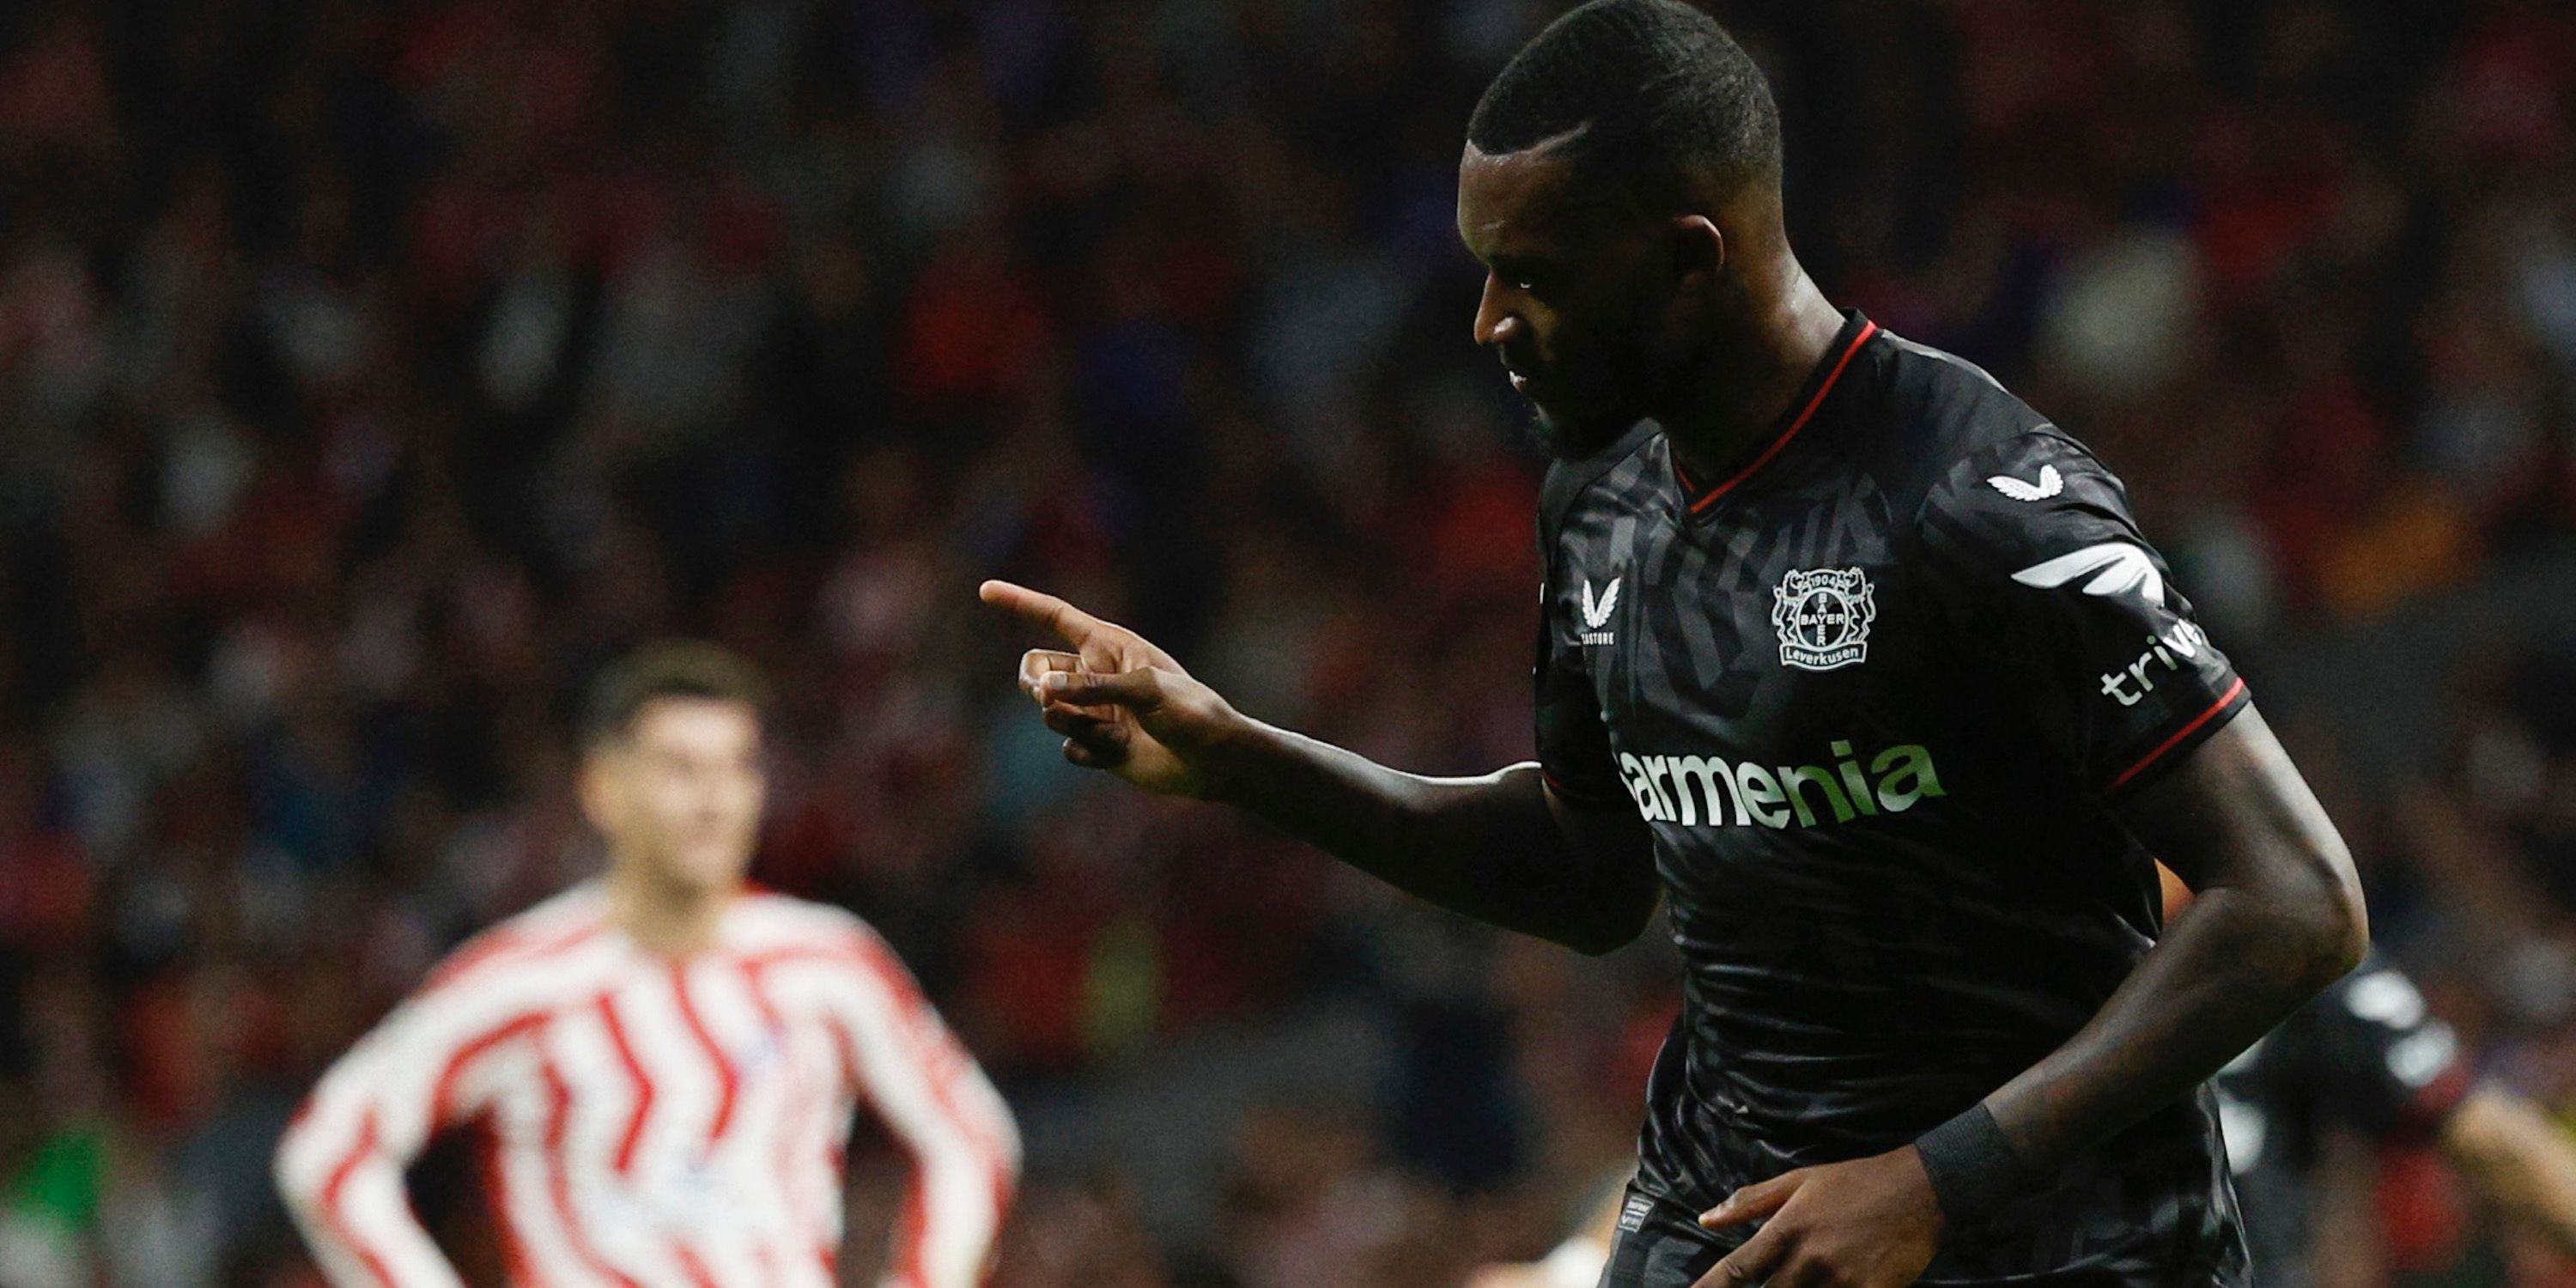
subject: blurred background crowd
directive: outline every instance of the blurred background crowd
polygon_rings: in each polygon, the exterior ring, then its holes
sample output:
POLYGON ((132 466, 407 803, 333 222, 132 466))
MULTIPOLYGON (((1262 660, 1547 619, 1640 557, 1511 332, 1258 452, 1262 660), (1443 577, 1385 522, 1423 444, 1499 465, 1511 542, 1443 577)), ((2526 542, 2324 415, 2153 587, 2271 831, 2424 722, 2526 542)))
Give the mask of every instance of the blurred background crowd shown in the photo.
MULTIPOLYGON (((894 940, 1023 1115, 1031 1178, 1000 1263, 1002 1285, 1297 1287, 1454 1284, 1473 1262, 1539 1252, 1630 1150, 1644 1072, 1677 996, 1658 944, 1594 962, 1433 913, 1214 811, 1149 802, 1068 769, 1009 683, 1022 635, 973 604, 987 574, 1051 588, 1148 631, 1250 711, 1424 771, 1480 771, 1527 755, 1535 458, 1502 375, 1467 334, 1479 277, 1451 231, 1455 163, 1474 93, 1556 6, 1544 0, 55 0, 0 12, 0 1285, 315 1285, 269 1194, 268 1149, 309 1078, 461 936, 588 873, 597 859, 570 797, 567 714, 593 666, 640 639, 698 633, 748 651, 783 682, 766 883, 854 907, 894 940)), ((2214 632, 2241 659, 2363 858, 2379 931, 2500 1079, 2576 1115, 2576 12, 2512 0, 1733 0, 1715 6, 1772 72, 1786 115, 1793 238, 1836 302, 1987 366, 2119 468, 2214 632)), ((2576 1284, 2576 1270, 2498 1235, 2429 1156, 2348 1145, 2328 1152, 2327 1284, 2576 1284)), ((449 1151, 423 1169, 419 1200, 468 1266, 492 1266, 465 1165, 449 1151)), ((863 1246, 900 1183, 886 1150, 858 1151, 863 1246)))

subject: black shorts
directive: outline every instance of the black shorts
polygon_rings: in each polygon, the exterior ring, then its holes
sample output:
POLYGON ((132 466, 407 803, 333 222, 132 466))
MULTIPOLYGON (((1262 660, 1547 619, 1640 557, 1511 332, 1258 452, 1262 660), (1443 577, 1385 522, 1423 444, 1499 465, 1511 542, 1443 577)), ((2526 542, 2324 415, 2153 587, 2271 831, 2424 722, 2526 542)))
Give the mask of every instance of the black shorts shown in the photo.
POLYGON ((1652 1199, 1631 1186, 1626 1193, 1616 1236, 1599 1288, 1689 1288, 1745 1237, 1735 1230, 1722 1237, 1698 1227, 1695 1213, 1681 1211, 1670 1202, 1652 1199))
MULTIPOLYGON (((1746 1238, 1756 1226, 1712 1233, 1697 1226, 1695 1212, 1684 1211, 1671 1202, 1644 1196, 1632 1185, 1626 1192, 1616 1237, 1598 1288, 1689 1288, 1746 1238)), ((1954 1266, 1945 1272, 1945 1259, 1930 1267, 1920 1285, 2012 1285, 2016 1288, 2135 1288, 2142 1284, 2191 1285, 2195 1288, 2227 1288, 2247 1282, 2242 1275, 2217 1274, 2204 1268, 2162 1271, 2137 1265, 2129 1275, 2098 1265, 2022 1274, 1961 1274, 1954 1266)))

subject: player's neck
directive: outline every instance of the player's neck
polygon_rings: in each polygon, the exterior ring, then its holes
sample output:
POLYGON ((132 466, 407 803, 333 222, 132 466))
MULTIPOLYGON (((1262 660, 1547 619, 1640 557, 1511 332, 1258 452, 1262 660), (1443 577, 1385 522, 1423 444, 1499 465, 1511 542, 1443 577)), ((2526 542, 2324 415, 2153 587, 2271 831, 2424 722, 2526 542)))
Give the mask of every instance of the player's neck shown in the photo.
POLYGON ((623 934, 643 950, 665 957, 686 957, 715 946, 723 915, 739 892, 735 887, 710 888, 656 879, 636 864, 613 862, 605 882, 609 900, 609 920, 623 934))
POLYGON ((1783 287, 1772 294, 1769 306, 1749 318, 1743 332, 1720 346, 1720 355, 1702 367, 1706 375, 1682 390, 1674 406, 1659 410, 1656 417, 1682 464, 1704 479, 1717 477, 1775 430, 1797 394, 1826 355, 1846 320, 1792 259, 1785 266, 1783 287))

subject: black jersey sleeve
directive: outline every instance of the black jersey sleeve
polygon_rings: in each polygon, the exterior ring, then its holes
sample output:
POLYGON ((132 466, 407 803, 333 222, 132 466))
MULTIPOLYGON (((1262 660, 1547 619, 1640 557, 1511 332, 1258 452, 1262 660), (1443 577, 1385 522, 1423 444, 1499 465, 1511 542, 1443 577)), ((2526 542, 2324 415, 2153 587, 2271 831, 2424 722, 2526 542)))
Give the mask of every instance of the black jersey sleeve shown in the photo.
POLYGON ((2313 1002, 2314 1069, 2320 1081, 2316 1103, 2322 1113, 2377 1138, 2427 1133, 2438 1128, 2470 1087, 2471 1076, 2450 1026, 2432 1016, 2421 994, 2405 974, 2375 955, 2313 1002))
POLYGON ((1585 612, 1606 615, 1615 610, 1619 586, 1611 583, 1596 596, 1589 584, 1578 595, 1564 585, 1561 539, 1565 516, 1591 478, 1561 465, 1551 470, 1541 492, 1538 528, 1542 581, 1534 673, 1534 718, 1538 763, 1550 786, 1567 802, 1588 807, 1627 808, 1629 800, 1621 781, 1595 689, 1586 666, 1581 634, 1585 612))
POLYGON ((2028 716, 2044 746, 2105 795, 2133 787, 2174 762, 2247 705, 2244 682, 2198 624, 2160 554, 2142 537, 2121 482, 2084 447, 2049 427, 1995 442, 1958 463, 1926 496, 1919 524, 1938 612, 1971 667, 1982 673, 1997 701, 2028 716))

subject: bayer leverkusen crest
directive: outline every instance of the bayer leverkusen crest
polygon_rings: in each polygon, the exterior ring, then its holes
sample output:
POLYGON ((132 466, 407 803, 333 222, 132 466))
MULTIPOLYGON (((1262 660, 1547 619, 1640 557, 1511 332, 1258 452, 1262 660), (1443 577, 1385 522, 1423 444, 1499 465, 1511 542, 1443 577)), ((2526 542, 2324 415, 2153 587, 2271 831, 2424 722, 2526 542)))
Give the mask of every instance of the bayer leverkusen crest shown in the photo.
POLYGON ((1772 619, 1779 637, 1782 664, 1814 671, 1827 671, 1864 662, 1875 610, 1871 587, 1862 569, 1856 567, 1840 569, 1789 570, 1776 590, 1772 619))

